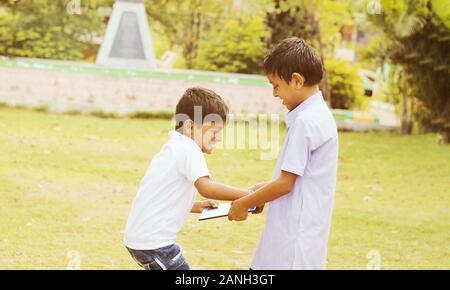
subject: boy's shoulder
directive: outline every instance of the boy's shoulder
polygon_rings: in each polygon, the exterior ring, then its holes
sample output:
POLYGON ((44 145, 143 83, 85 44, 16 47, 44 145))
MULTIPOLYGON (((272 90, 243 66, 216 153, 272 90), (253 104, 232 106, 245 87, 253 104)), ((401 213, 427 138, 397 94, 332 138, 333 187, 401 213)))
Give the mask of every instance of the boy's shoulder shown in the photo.
POLYGON ((173 138, 169 139, 169 141, 166 145, 173 155, 173 156, 177 158, 177 159, 184 158, 187 156, 196 156, 203 155, 203 153, 200 148, 195 142, 195 141, 186 136, 181 137, 183 138, 173 138))
POLYGON ((308 111, 304 111, 296 117, 292 125, 293 128, 300 130, 312 130, 316 129, 320 127, 320 123, 322 122, 318 116, 312 112, 308 111))
POLYGON ((317 130, 326 128, 335 131, 336 129, 336 123, 332 112, 324 101, 323 104, 319 104, 315 106, 311 106, 311 108, 308 108, 299 114, 297 116, 294 125, 301 126, 306 126, 317 130))
POLYGON ((322 115, 318 114, 314 114, 314 112, 310 111, 306 111, 298 115, 293 124, 289 130, 293 132, 297 131, 301 137, 302 136, 307 137, 315 146, 312 147, 317 147, 331 139, 337 139, 338 136, 336 124, 332 115, 331 112, 328 113, 324 110, 322 115))

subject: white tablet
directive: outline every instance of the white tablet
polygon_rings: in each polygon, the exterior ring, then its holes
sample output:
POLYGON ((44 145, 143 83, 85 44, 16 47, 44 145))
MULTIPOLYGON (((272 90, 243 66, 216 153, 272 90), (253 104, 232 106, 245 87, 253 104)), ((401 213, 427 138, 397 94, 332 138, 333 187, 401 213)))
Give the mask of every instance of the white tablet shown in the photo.
MULTIPOLYGON (((198 219, 199 221, 217 218, 228 216, 229 211, 231 207, 231 203, 223 203, 218 205, 218 208, 212 209, 204 209, 198 219)), ((256 208, 252 208, 247 211, 252 212, 256 210, 256 208)))

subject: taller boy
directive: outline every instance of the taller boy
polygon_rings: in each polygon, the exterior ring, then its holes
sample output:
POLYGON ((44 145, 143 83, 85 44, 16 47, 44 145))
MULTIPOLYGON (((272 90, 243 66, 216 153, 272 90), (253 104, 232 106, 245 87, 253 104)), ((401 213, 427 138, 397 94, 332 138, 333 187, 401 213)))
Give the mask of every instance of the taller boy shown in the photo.
POLYGON ((269 269, 325 269, 326 265, 327 249, 335 190, 338 155, 338 136, 335 121, 318 87, 324 72, 322 60, 312 47, 300 38, 289 38, 284 40, 268 54, 264 62, 264 70, 273 87, 273 95, 281 99, 283 104, 289 111, 286 117, 287 132, 284 145, 279 157, 272 181, 262 183, 253 187, 254 192, 233 202, 229 215, 229 220, 245 220, 248 214, 246 209, 270 202, 264 230, 253 260, 252 269, 258 270, 269 269))

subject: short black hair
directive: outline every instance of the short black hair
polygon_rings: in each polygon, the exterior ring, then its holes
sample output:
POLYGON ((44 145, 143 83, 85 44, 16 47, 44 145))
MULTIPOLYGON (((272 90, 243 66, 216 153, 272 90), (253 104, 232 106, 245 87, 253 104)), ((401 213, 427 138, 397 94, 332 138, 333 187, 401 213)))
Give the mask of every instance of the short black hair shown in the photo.
POLYGON ((204 121, 206 116, 213 114, 220 116, 223 122, 226 122, 229 110, 227 105, 219 95, 213 91, 205 88, 197 87, 193 87, 186 90, 176 106, 175 118, 176 124, 176 130, 179 130, 183 125, 184 121, 188 118, 196 122, 197 125, 201 125, 204 121), (202 120, 195 120, 195 107, 201 107, 202 116, 202 120))
POLYGON ((305 78, 304 86, 311 86, 319 84, 321 81, 324 73, 324 69, 322 59, 312 46, 308 44, 305 40, 295 37, 290 37, 282 41, 268 53, 264 60, 264 70, 266 74, 273 74, 290 83, 293 73, 298 73, 305 78))

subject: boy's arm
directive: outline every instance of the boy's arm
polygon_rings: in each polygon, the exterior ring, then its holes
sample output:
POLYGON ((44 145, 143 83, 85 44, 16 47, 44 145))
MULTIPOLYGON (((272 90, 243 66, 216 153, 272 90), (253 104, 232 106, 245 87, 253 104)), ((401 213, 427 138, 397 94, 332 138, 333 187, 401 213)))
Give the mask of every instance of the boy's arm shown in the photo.
POLYGON ((236 188, 223 184, 216 182, 207 176, 205 176, 198 179, 194 184, 196 188, 201 195, 206 198, 220 200, 233 201, 249 194, 250 192, 249 190, 245 190, 236 188))
POLYGON ((245 220, 248 214, 248 209, 253 207, 258 206, 276 199, 292 191, 292 189, 298 176, 298 175, 285 171, 281 171, 280 175, 277 179, 270 182, 256 191, 237 200, 233 202, 229 214, 229 220, 234 220, 238 221, 245 220))
MULTIPOLYGON (((253 192, 258 190, 263 187, 269 183, 271 182, 269 181, 266 181, 259 183, 249 188, 253 192)), ((252 214, 258 214, 263 212, 265 204, 262 204, 258 206, 257 205, 255 211, 252 212, 252 214)))
POLYGON ((253 191, 256 191, 270 183, 272 181, 266 181, 262 182, 252 186, 250 189, 253 191))

